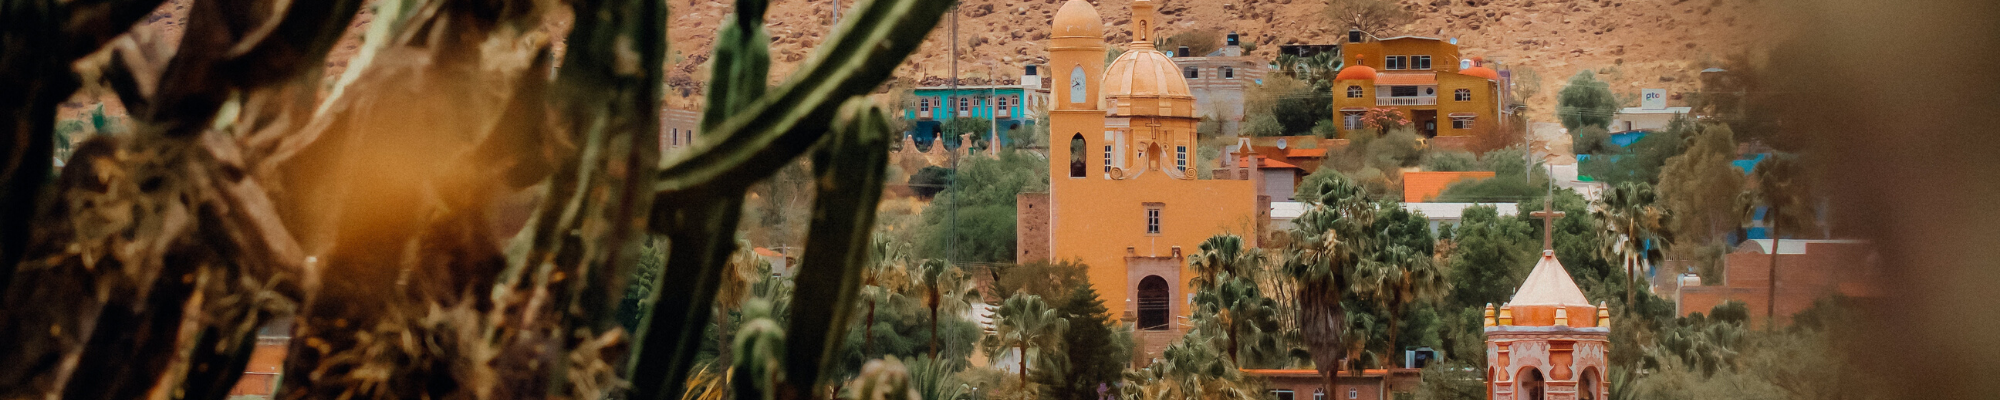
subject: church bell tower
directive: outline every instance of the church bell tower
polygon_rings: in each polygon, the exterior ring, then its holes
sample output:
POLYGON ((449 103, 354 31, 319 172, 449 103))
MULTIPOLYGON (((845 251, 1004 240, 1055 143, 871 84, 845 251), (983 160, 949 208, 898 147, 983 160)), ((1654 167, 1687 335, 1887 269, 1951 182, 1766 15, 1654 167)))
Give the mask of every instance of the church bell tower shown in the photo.
POLYGON ((1049 162, 1052 181, 1085 178, 1102 174, 1102 152, 1090 151, 1093 144, 1101 145, 1105 114, 1099 106, 1099 91, 1105 62, 1104 25, 1098 13, 1086 0, 1067 0, 1054 16, 1048 48, 1054 102, 1050 112, 1049 162))

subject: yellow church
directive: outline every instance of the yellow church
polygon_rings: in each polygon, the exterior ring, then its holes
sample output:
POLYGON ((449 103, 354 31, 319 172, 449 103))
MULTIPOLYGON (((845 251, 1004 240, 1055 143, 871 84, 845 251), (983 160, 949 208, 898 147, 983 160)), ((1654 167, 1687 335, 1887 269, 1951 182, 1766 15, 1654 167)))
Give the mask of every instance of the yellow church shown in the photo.
POLYGON ((1242 235, 1249 246, 1256 246, 1259 203, 1252 180, 1196 180, 1196 103, 1178 65, 1153 46, 1157 1, 1132 1, 1132 41, 1121 56, 1105 66, 1104 23, 1092 5, 1083 0, 1067 0, 1055 15, 1048 49, 1054 96, 1049 117, 1050 193, 1027 193, 1020 196, 1019 260, 1025 262, 1047 259, 1079 261, 1089 266, 1088 277, 1116 318, 1135 324, 1145 354, 1152 354, 1185 330, 1184 319, 1191 311, 1185 260, 1205 238, 1224 233, 1242 235))

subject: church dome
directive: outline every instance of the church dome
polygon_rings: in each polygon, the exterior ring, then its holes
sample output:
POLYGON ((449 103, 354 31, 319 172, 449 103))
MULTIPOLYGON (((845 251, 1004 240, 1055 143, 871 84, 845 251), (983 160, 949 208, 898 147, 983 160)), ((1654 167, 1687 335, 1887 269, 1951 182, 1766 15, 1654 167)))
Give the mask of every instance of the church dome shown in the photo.
POLYGON ((1132 41, 1125 52, 1108 66, 1102 80, 1102 106, 1114 114, 1131 115, 1192 117, 1194 100, 1182 69, 1171 59, 1155 48, 1152 39, 1155 23, 1157 2, 1152 0, 1134 0, 1132 4, 1132 41))
POLYGON ((1377 72, 1374 68, 1363 65, 1354 65, 1342 69, 1336 76, 1336 80, 1374 80, 1377 76, 1377 72))
POLYGON ((1067 0, 1055 14, 1053 19, 1054 23, 1051 38, 1088 38, 1099 39, 1103 38, 1104 26, 1102 20, 1094 7, 1084 0, 1067 0))
POLYGON ((1551 251, 1545 250, 1537 263, 1508 304, 1512 311, 1514 325, 1525 326, 1543 326, 1564 325, 1576 327, 1590 327, 1596 325, 1597 306, 1591 304, 1551 251), (1558 323, 1559 312, 1563 318, 1566 322, 1558 323))
POLYGON ((1481 66, 1476 66, 1459 71, 1460 74, 1465 75, 1479 77, 1490 80, 1499 80, 1499 74, 1492 69, 1481 66))
POLYGON ((1188 84, 1183 76, 1180 67, 1162 53, 1148 45, 1142 46, 1135 46, 1115 60, 1107 69, 1103 83, 1105 97, 1192 97, 1188 84))

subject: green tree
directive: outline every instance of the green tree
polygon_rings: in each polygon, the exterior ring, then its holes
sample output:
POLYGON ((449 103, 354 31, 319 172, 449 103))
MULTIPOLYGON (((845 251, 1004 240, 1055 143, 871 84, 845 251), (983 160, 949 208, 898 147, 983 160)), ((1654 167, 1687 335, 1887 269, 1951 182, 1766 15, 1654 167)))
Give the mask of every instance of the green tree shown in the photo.
POLYGON ((955 262, 1008 262, 1013 260, 1016 243, 1016 201, 1019 193, 1047 191, 1048 162, 1027 152, 1007 151, 996 157, 967 157, 952 176, 955 183, 943 192, 938 193, 930 205, 924 209, 918 253, 925 257, 946 259, 955 262))
POLYGON ((908 182, 914 192, 920 196, 929 198, 951 187, 955 174, 954 169, 936 166, 927 166, 910 175, 908 182))
POLYGON ((1488 179, 1459 181, 1449 186, 1433 201, 1446 202, 1512 202, 1538 197, 1546 191, 1547 173, 1544 168, 1529 168, 1524 162, 1526 156, 1520 145, 1488 152, 1481 157, 1482 169, 1494 171, 1496 176, 1488 179))
POLYGON ((1477 157, 1468 152, 1460 151, 1432 151, 1423 159, 1423 169, 1427 171, 1476 171, 1480 166, 1477 157))
POLYGON ((1068 298, 1072 291, 1088 282, 1088 266, 1074 261, 1038 261, 1022 264, 998 266, 994 270, 992 294, 997 297, 1007 297, 1022 293, 1040 296, 1044 298, 1068 298))
MULTIPOLYGON (((1681 154, 1687 144, 1687 138, 1695 134, 1696 127, 1692 120, 1678 117, 1667 129, 1647 133, 1629 146, 1621 147, 1609 143, 1608 134, 1604 139, 1604 149, 1595 151, 1594 156, 1579 164, 1579 172, 1601 182, 1614 185, 1630 182, 1657 184, 1661 178, 1661 173, 1668 160, 1681 154)), ((1581 131, 1602 131, 1593 127, 1584 127, 1581 131)))
MULTIPOLYGON (((879 303, 900 300, 902 291, 910 285, 909 264, 909 244, 895 242, 882 238, 875 238, 873 244, 873 251, 869 253, 872 259, 863 273, 863 296, 866 300, 866 310, 863 328, 864 333, 871 331, 875 328, 876 313, 879 303)), ((865 354, 875 352, 873 344, 874 335, 864 335, 861 351, 865 354)))
POLYGON ((1666 249, 1673 240, 1672 233, 1666 227, 1672 224, 1672 213, 1657 202, 1656 195, 1651 186, 1641 183, 1625 183, 1606 191, 1590 213, 1599 221, 1603 240, 1599 255, 1606 259, 1618 259, 1626 276, 1626 305, 1635 304, 1635 290, 1645 273, 1652 270, 1653 253, 1666 249))
POLYGON ((948 144, 947 149, 956 150, 959 134, 972 134, 972 140, 985 140, 991 132, 993 122, 989 119, 974 117, 954 117, 941 124, 943 139, 948 144))
POLYGON ((1767 328, 1775 328, 1776 321, 1775 304, 1776 288, 1781 277, 1778 273, 1776 253, 1786 229, 1808 232, 1817 225, 1815 203, 1812 198, 1809 178, 1797 157, 1789 154, 1775 153, 1760 163, 1753 172, 1756 184, 1753 190, 1744 193, 1741 201, 1742 219, 1746 225, 1759 217, 1754 205, 1761 205, 1765 208, 1761 215, 1772 243, 1773 256, 1769 257, 1772 274, 1768 281, 1770 296, 1767 306, 1767 328))
POLYGON ((1666 208, 1676 216, 1670 228, 1683 243, 1719 243, 1724 234, 1738 225, 1740 216, 1735 212, 1737 197, 1743 187, 1743 174, 1732 163, 1736 158, 1736 142, 1729 126, 1718 124, 1705 124, 1688 138, 1689 146, 1681 155, 1671 158, 1661 170, 1659 191, 1666 208))
POLYGON ((1516 218, 1500 218, 1494 206, 1476 206, 1465 209, 1461 217, 1461 223, 1453 229, 1454 247, 1448 262, 1452 281, 1451 302, 1458 308, 1480 308, 1487 304, 1501 304, 1507 301, 1532 266, 1536 257, 1533 252, 1539 242, 1534 235, 1535 229, 1526 222, 1516 218))
POLYGON ((1284 251, 1284 270, 1297 284, 1298 319, 1309 351, 1326 387, 1333 387, 1340 360, 1349 349, 1350 338, 1346 337, 1349 317, 1341 298, 1348 288, 1348 275, 1373 243, 1368 242, 1367 228, 1373 225, 1375 209, 1362 189, 1338 174, 1324 171, 1308 177, 1300 189, 1302 200, 1307 202, 1306 211, 1293 221, 1289 245, 1284 251))
POLYGON ((1129 358, 1131 349, 1120 345, 1114 336, 1122 333, 1116 331, 1102 300, 1094 288, 1087 281, 1071 292, 1058 309, 1058 316, 1068 322, 1068 329, 1062 333, 1062 350, 1066 355, 1067 366, 1057 379, 1048 381, 1050 390, 1045 397, 1052 399, 1082 399, 1095 398, 1099 384, 1112 385, 1120 381, 1120 375, 1129 358))
POLYGON ((1622 148, 1611 141, 1611 134, 1606 128, 1595 126, 1582 126, 1572 130, 1572 153, 1578 155, 1588 155, 1592 156, 1611 155, 1621 152, 1622 148))
POLYGON ((1484 368, 1479 364, 1455 361, 1434 363, 1423 370, 1423 378, 1415 394, 1416 400, 1474 400, 1487 399, 1488 394, 1483 374, 1479 373, 1484 368))
POLYGON ((1322 121, 1328 121, 1334 119, 1331 88, 1323 81, 1317 81, 1310 84, 1297 86, 1277 99, 1271 110, 1272 114, 1283 127, 1286 135, 1307 134, 1313 132, 1314 127, 1322 121))
POLYGON ((1247 117, 1241 133, 1254 137, 1262 137, 1283 136, 1286 134, 1284 125, 1272 114, 1268 113, 1262 113, 1258 114, 1252 114, 1247 117))
POLYGON ((1353 273, 1354 292, 1388 312, 1384 318, 1386 335, 1384 342, 1386 346, 1382 354, 1394 355, 1399 333, 1398 325, 1405 317, 1407 309, 1421 302, 1438 302, 1450 291, 1451 285, 1448 274, 1428 254, 1401 244, 1388 245, 1375 259, 1361 262, 1353 273))
POLYGON ((1021 387, 1025 392, 1029 379, 1028 359, 1035 353, 1030 353, 1030 347, 1053 355, 1054 349, 1061 344, 1062 332, 1067 329, 1068 322, 1060 317, 1058 310, 1050 308, 1038 295, 1017 294, 1004 301, 995 314, 996 331, 984 340, 989 357, 998 358, 1007 351, 1018 350, 1019 362, 1019 376, 1021 387))
POLYGON ((931 327, 928 357, 937 359, 940 345, 938 328, 941 314, 956 315, 971 309, 971 303, 979 301, 979 294, 969 273, 942 260, 928 259, 918 264, 916 277, 919 290, 930 313, 931 327))
POLYGON ((1589 70, 1583 70, 1569 79, 1565 87, 1558 92, 1558 107, 1556 113, 1561 123, 1566 129, 1575 132, 1584 127, 1608 128, 1618 107, 1617 97, 1612 93, 1607 82, 1597 80, 1595 73, 1589 70))

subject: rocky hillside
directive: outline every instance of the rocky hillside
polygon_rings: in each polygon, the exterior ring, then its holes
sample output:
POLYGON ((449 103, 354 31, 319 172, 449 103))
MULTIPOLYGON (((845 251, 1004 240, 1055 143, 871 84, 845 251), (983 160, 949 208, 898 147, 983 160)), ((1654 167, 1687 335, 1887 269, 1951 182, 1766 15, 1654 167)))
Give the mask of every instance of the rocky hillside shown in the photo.
MULTIPOLYGON (((1566 78, 1583 69, 1606 70, 1615 91, 1636 93, 1639 88, 1664 88, 1675 93, 1692 90, 1695 73, 1728 55, 1758 51, 1786 34, 1766 7, 1770 1, 1742 0, 1400 0, 1400 4, 1415 20, 1380 36, 1415 35, 1459 39, 1465 54, 1536 72, 1543 88, 1529 107, 1545 118, 1553 107, 1552 95, 1566 78)), ((1259 44, 1254 55, 1272 57, 1278 44, 1337 43, 1347 29, 1328 23, 1326 0, 1164 0, 1161 37, 1192 30, 1235 31, 1247 42, 1259 44)), ((990 72, 1006 77, 1019 74, 1019 65, 1044 61, 1043 39, 1060 0, 963 0, 959 13, 959 68, 961 77, 985 78, 990 72)), ((790 73, 824 37, 834 20, 831 1, 774 0, 768 28, 773 39, 774 73, 790 73)), ((701 67, 719 21, 729 10, 728 0, 694 0, 674 8, 672 35, 679 61, 680 82, 693 82, 707 74, 701 67)), ((916 55, 898 69, 898 78, 911 80, 950 75, 950 20, 945 20, 916 55)), ((1099 0, 1094 3, 1108 23, 1107 42, 1128 42, 1129 0, 1099 0)))
MULTIPOLYGON (((1458 39, 1465 53, 1538 75, 1541 94, 1529 101, 1533 113, 1548 121, 1554 93, 1566 78, 1583 69, 1602 70, 1616 92, 1635 93, 1640 88, 1664 88, 1675 93, 1694 90, 1695 73, 1728 55, 1759 51, 1787 34, 1767 6, 1772 1, 1742 0, 1398 0, 1414 21, 1379 35, 1416 35, 1458 39)), ((1271 57, 1279 44, 1338 43, 1346 29, 1328 22, 1326 0, 1162 0, 1162 37, 1189 31, 1238 32, 1244 41, 1258 45, 1252 55, 1271 57)), ((1015 77, 1022 64, 1045 62, 1043 46, 1052 15, 1062 0, 963 0, 958 13, 959 69, 961 78, 982 80, 990 76, 1015 77)), ((669 107, 696 108, 714 36, 733 2, 725 0, 671 0, 672 66, 667 80, 674 88, 669 107)), ((854 0, 772 0, 767 29, 773 40, 774 82, 794 71, 826 37, 835 21, 835 6, 852 7, 854 0)), ((930 35, 918 53, 898 68, 897 79, 910 83, 950 75, 951 23, 948 18, 930 35)), ((1129 0, 1098 0, 1094 3, 1107 23, 1106 41, 1120 45, 1128 41, 1129 0)), ((171 44, 185 21, 185 0, 170 0, 139 30, 155 31, 171 44)), ((340 73, 359 44, 358 35, 373 15, 363 13, 328 62, 330 75, 340 73)), ((552 22, 546 27, 553 31, 566 30, 565 22, 552 22)))

